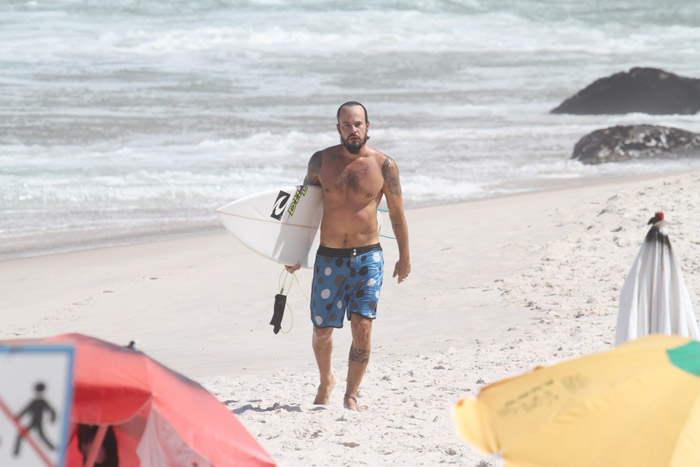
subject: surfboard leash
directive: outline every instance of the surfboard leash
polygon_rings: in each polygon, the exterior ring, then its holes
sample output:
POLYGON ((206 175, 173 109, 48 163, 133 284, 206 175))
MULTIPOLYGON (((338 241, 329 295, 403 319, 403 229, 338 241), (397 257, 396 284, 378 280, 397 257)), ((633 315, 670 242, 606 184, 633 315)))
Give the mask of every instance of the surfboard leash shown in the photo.
MULTIPOLYGON (((290 275, 286 268, 282 270, 278 279, 278 285, 280 292, 275 296, 275 300, 273 317, 270 324, 274 326, 273 332, 276 334, 281 330, 281 323, 285 308, 289 309, 291 322, 289 327, 286 331, 282 330, 282 334, 288 334, 293 327, 294 321, 293 311, 291 305, 286 301, 285 288, 287 288, 287 278, 290 275)), ((293 284, 295 279, 299 289, 304 297, 309 300, 296 274, 291 274, 292 278, 289 283, 290 288, 293 284)), ((288 288, 287 293, 290 292, 288 288)))
MULTIPOLYGON (((379 233, 378 236, 381 237, 395 240, 395 237, 390 236, 379 233)), ((386 209, 379 209, 377 210, 384 213, 388 213, 388 210, 386 209)))

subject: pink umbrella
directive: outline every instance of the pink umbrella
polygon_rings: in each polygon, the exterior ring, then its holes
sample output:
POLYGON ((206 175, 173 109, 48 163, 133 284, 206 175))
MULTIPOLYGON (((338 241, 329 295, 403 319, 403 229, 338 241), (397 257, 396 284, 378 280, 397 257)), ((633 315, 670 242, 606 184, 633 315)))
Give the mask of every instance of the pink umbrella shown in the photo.
POLYGON ((7 346, 46 343, 72 345, 75 351, 71 421, 74 428, 67 452, 67 466, 114 465, 115 456, 119 458, 119 465, 168 466, 275 466, 274 461, 230 411, 216 398, 196 382, 163 366, 140 351, 79 334, 65 334, 41 339, 3 341, 7 346))

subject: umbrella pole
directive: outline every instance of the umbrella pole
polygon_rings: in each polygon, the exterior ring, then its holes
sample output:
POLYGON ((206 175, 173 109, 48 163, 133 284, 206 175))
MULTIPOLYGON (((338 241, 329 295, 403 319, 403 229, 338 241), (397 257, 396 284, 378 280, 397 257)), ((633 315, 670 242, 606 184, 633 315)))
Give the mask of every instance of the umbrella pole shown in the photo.
POLYGON ((89 454, 86 462, 84 467, 93 467, 95 463, 96 459, 105 437, 108 425, 100 425, 96 433, 90 448, 89 454))

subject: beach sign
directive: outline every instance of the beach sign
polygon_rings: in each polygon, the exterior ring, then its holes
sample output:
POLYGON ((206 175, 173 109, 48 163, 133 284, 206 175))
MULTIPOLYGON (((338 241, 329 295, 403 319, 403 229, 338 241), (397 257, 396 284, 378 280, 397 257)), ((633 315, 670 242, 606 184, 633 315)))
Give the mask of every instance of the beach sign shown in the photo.
POLYGON ((63 466, 69 426, 69 418, 72 396, 73 348, 69 346, 19 346, 7 347, 0 345, 0 465, 6 467, 63 466))

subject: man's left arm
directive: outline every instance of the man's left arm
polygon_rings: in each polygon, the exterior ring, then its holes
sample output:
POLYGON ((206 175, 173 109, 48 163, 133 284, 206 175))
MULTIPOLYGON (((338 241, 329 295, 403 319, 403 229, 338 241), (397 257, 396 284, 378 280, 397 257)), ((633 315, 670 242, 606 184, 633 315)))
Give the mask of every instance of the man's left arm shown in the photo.
POLYGON ((384 193, 394 234, 396 239, 399 251, 399 259, 396 263, 392 277, 398 277, 398 283, 403 282, 408 276, 411 270, 410 259, 408 229, 403 208, 402 193, 399 177, 399 172, 398 167, 394 160, 387 156, 382 167, 382 173, 384 180, 384 193))

